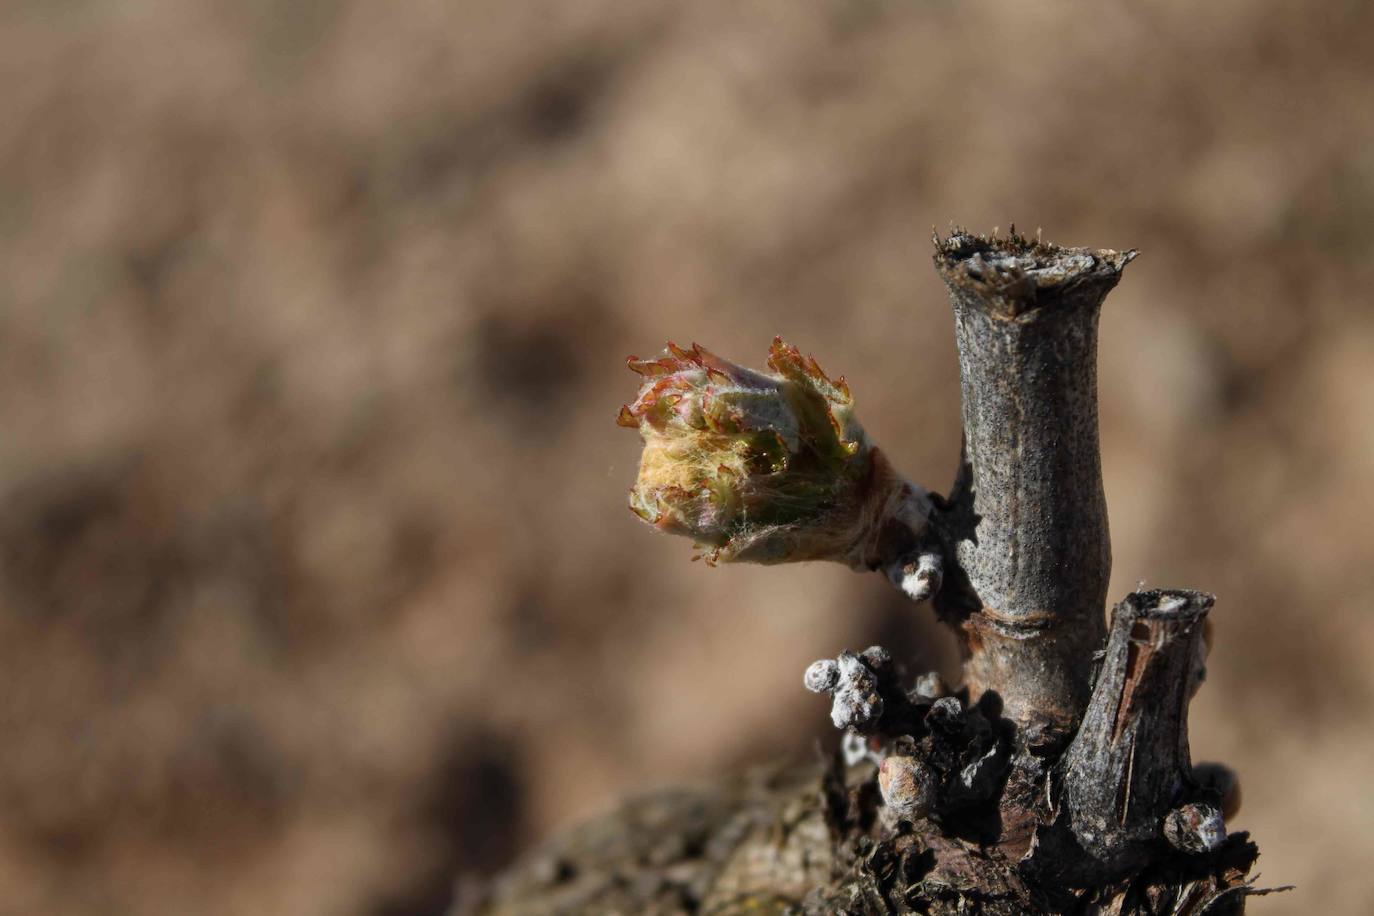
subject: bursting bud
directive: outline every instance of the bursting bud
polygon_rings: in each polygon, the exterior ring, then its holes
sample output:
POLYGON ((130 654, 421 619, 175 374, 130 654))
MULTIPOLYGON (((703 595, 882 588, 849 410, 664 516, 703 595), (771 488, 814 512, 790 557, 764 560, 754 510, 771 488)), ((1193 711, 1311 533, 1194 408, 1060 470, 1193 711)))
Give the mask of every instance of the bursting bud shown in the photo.
POLYGON ((635 402, 620 409, 618 425, 639 429, 644 447, 637 481, 630 495, 630 508, 645 521, 662 530, 693 538, 708 563, 742 561, 766 563, 821 559, 840 561, 856 568, 872 568, 879 560, 879 536, 886 521, 896 517, 914 531, 924 526, 925 494, 896 475, 869 441, 854 415, 852 398, 843 378, 832 381, 814 361, 778 338, 770 349, 767 375, 721 359, 695 344, 689 351, 669 343, 665 356, 655 360, 629 359, 628 367, 645 378, 635 402))

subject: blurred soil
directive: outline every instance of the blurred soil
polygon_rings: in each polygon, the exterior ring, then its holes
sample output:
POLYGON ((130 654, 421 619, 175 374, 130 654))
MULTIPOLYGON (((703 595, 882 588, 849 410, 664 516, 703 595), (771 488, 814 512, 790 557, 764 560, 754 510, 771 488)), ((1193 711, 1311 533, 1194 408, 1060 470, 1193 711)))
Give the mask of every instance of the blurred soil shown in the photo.
POLYGON ((650 4, 623 0, 439 4, 27 1, 0 12, 0 914, 419 915, 443 912, 455 879, 495 870, 530 842, 635 790, 694 779, 834 741, 823 704, 800 688, 809 661, 881 640, 918 667, 954 668, 946 635, 877 579, 830 567, 704 569, 685 543, 654 536, 624 509, 638 442, 612 420, 636 387, 623 358, 694 340, 755 365, 777 333, 848 378, 867 428, 903 468, 937 490, 952 479, 960 438, 951 320, 929 258, 931 227, 1017 225, 1065 244, 1142 249, 1103 313, 1100 394, 1118 598, 1141 580, 1217 592, 1211 676, 1194 707, 1193 754, 1237 766, 1246 798, 1236 826, 1257 834, 1264 880, 1300 888, 1253 904, 1257 914, 1374 911, 1373 853, 1374 545, 1374 14, 1368 4, 819 2, 650 4))

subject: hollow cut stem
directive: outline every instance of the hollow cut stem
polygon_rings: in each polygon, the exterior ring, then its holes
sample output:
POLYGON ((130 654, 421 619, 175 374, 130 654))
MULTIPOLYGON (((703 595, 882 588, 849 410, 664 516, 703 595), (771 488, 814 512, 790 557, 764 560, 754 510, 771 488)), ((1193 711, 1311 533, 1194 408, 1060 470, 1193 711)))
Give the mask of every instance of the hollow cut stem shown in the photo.
POLYGON ((1006 716, 1019 724, 1026 744, 1051 743, 1070 733, 1087 704, 1092 657, 1104 641, 1104 604, 1110 568, 1110 548, 1099 452, 1096 371, 1097 324, 1101 303, 1135 252, 1061 248, 1018 236, 985 238, 959 233, 936 243, 935 265, 950 290, 961 372, 964 457, 947 508, 936 520, 946 542, 945 584, 937 598, 937 611, 961 633, 966 681, 974 698, 995 691, 1006 716))

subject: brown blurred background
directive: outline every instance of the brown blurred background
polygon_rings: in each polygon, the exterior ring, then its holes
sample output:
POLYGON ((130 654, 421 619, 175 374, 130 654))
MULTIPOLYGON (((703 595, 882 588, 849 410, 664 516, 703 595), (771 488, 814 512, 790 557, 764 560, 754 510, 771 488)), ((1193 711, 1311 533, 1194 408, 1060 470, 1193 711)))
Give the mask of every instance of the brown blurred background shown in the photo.
POLYGON ((811 659, 882 640, 917 666, 954 667, 947 637, 878 579, 833 567, 704 569, 686 543, 653 535, 624 509, 639 443, 612 418, 637 385, 622 359, 693 339, 756 366, 777 333, 849 378, 867 428, 913 477, 943 491, 952 477, 960 436, 951 319, 929 257, 931 227, 1016 225, 1063 244, 1142 249, 1104 311, 1101 352, 1103 436, 1118 598, 1141 580, 1217 592, 1211 678, 1194 706, 1194 756, 1236 765, 1246 797, 1237 823, 1261 841, 1263 881, 1301 887, 1252 905, 1258 914, 1363 913, 1374 907, 1374 719, 1374 537, 1374 17, 1367 2, 1004 4, 862 0, 791 3, 98 2, 29 0, 0 10, 0 913, 429 916, 445 910, 456 876, 488 874, 538 838, 638 789, 700 778, 834 741, 824 704, 799 684, 811 659))

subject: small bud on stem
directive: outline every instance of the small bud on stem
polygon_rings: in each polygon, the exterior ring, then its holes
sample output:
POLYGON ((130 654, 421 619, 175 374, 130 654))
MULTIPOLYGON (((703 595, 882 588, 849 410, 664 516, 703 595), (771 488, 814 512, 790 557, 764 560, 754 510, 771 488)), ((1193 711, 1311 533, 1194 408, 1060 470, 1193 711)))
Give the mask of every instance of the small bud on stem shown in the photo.
POLYGON ((1187 803, 1169 812, 1164 819, 1163 834, 1173 847, 1187 853, 1200 854, 1216 850, 1226 841, 1227 834, 1221 812, 1213 806, 1199 803, 1187 803))
POLYGON ((918 758, 913 756, 888 756, 883 759, 879 767, 878 784, 885 803, 900 819, 911 821, 926 816, 931 813, 936 803, 939 789, 939 779, 933 770, 918 758))

